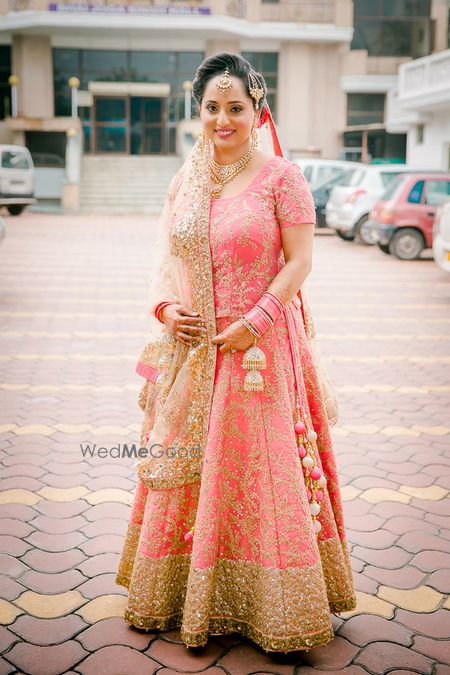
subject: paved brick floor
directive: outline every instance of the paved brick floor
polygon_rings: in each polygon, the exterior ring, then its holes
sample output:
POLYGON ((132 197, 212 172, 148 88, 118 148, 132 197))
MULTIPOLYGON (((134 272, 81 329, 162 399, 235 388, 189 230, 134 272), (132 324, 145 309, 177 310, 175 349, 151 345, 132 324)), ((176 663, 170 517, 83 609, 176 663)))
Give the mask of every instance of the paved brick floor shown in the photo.
POLYGON ((185 650, 177 630, 158 635, 138 633, 121 620, 126 591, 113 582, 132 499, 134 475, 130 461, 81 457, 80 442, 108 446, 136 439, 141 417, 137 402, 139 382, 133 367, 145 337, 146 281, 150 260, 152 220, 134 217, 69 217, 26 214, 19 218, 7 218, 7 238, 0 244, 0 383, 1 530, 0 673, 128 675, 149 673, 204 672, 212 675, 262 673, 431 673, 438 675, 450 674, 450 500, 449 403, 450 279, 429 260, 402 263, 375 250, 346 243, 330 235, 315 238, 315 268, 310 280, 310 295, 322 344, 341 402, 341 420, 334 433, 359 603, 356 611, 332 618, 338 635, 329 645, 306 654, 267 655, 244 639, 212 638, 205 649, 185 650))

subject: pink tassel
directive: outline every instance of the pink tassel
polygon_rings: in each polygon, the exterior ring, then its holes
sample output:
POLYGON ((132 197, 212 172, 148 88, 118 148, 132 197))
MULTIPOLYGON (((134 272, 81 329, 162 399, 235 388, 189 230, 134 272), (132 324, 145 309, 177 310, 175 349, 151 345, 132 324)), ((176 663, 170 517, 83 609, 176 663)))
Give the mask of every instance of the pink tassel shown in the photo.
POLYGON ((195 527, 192 527, 190 531, 187 532, 184 536, 184 540, 187 542, 191 541, 193 537, 195 527))

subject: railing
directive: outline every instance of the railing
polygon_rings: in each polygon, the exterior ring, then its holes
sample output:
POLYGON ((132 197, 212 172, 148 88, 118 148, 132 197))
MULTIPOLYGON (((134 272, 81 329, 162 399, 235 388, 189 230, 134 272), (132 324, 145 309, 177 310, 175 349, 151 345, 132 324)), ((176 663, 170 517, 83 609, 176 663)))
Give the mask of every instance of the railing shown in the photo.
POLYGON ((424 104, 432 97, 434 99, 442 97, 446 100, 450 100, 450 49, 404 64, 400 67, 399 78, 399 99, 401 103, 420 97, 423 98, 424 104))
POLYGON ((304 2, 300 0, 296 0, 284 1, 282 0, 278 3, 270 4, 262 3, 260 6, 260 21, 275 21, 305 23, 334 23, 335 15, 335 0, 316 0, 316 2, 304 2))

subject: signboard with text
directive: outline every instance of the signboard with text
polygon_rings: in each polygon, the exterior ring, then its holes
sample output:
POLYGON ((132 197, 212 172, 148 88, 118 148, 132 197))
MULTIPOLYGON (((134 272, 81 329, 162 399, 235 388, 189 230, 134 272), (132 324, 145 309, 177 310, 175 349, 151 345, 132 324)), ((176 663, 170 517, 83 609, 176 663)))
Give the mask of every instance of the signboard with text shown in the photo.
POLYGON ((79 2, 71 3, 49 3, 48 10, 54 12, 60 12, 69 13, 73 12, 88 13, 112 14, 149 15, 209 15, 212 11, 207 7, 180 6, 158 5, 144 5, 94 4, 79 2))

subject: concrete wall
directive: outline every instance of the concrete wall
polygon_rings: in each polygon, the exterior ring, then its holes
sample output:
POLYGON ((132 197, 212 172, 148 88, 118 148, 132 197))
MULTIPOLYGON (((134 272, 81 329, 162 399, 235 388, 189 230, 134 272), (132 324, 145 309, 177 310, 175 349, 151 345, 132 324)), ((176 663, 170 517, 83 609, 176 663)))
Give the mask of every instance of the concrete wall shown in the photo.
POLYGON ((48 118, 54 115, 53 68, 51 40, 48 36, 34 36, 17 34, 13 36, 12 49, 12 72, 19 78, 18 91, 18 97, 19 115, 24 117, 41 118, 48 118))
POLYGON ((339 85, 344 49, 336 45, 284 43, 280 51, 278 81, 278 122, 281 140, 285 148, 294 156, 313 156, 325 158, 332 158, 337 156, 339 144, 339 133, 345 125, 346 98, 339 85))
POLYGON ((446 108, 430 114, 424 123, 424 142, 421 144, 417 144, 417 131, 415 126, 409 130, 407 138, 407 163, 415 166, 440 170, 450 170, 450 108, 446 108))

